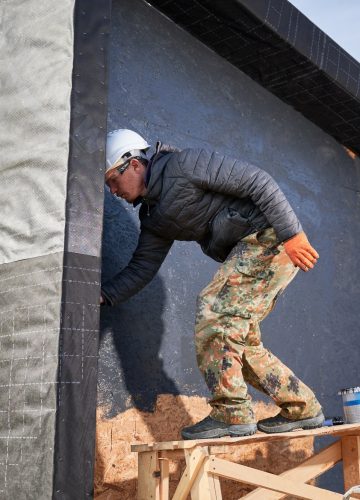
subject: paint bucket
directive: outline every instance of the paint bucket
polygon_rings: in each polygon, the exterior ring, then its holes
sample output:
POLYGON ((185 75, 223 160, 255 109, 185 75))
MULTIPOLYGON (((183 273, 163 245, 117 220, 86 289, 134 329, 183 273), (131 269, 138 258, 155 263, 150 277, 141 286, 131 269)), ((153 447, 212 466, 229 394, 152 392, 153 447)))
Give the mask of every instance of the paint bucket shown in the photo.
POLYGON ((344 416, 345 416, 346 423, 350 424, 360 422, 360 387, 355 387, 351 388, 343 389, 337 393, 342 396, 344 416))

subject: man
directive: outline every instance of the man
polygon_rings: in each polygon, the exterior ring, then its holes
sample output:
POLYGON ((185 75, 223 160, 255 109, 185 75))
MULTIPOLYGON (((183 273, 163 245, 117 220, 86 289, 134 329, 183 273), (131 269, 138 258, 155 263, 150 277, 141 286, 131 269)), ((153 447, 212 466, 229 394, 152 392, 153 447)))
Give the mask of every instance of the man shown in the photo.
POLYGON ((140 212, 141 230, 137 247, 128 265, 112 279, 102 285, 101 302, 113 305, 125 300, 143 288, 155 275, 175 240, 197 241, 205 253, 222 264, 213 279, 198 296, 195 333, 197 362, 212 395, 210 415, 200 422, 182 430, 183 439, 195 439, 255 434, 257 428, 267 433, 288 431, 298 428, 314 428, 322 425, 324 418, 320 405, 312 391, 269 351, 264 348, 261 339, 259 323, 272 309, 278 296, 295 276, 299 268, 306 272, 314 267, 319 256, 309 242, 296 216, 281 190, 269 174, 248 162, 198 149, 177 150, 157 143, 156 152, 150 160, 146 159, 147 142, 135 132, 123 129, 109 133, 107 145, 107 167, 105 179, 111 193, 135 205, 141 203, 140 212), (281 409, 277 416, 256 423, 246 382, 270 396, 281 409))

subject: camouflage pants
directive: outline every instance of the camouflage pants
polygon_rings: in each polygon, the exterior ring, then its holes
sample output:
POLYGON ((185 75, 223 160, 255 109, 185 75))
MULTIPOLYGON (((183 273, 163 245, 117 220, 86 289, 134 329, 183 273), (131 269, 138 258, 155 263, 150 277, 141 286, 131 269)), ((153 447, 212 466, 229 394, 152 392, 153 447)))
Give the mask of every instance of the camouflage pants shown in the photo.
POLYGON ((248 392, 246 382, 271 397, 281 409, 281 415, 291 419, 306 418, 317 414, 321 407, 312 391, 287 367, 267 349, 263 347, 259 324, 273 308, 277 297, 295 276, 298 270, 292 263, 286 253, 282 244, 277 244, 274 230, 270 228, 245 238, 237 244, 210 283, 200 294, 198 298, 195 334, 196 353, 199 367, 211 392, 212 417, 221 421, 234 424, 255 422, 250 396, 248 392))

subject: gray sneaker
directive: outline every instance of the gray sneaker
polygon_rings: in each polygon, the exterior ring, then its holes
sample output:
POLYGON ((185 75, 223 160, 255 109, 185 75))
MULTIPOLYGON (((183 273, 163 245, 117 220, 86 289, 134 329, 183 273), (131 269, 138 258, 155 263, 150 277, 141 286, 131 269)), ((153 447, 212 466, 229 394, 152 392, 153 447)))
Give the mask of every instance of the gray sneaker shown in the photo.
POLYGON ((297 429, 312 429, 322 427, 323 423, 325 419, 321 410, 315 417, 308 418, 296 420, 291 420, 284 417, 279 414, 274 417, 267 418, 259 421, 257 425, 258 429, 263 432, 268 433, 275 433, 288 432, 297 429))
POLYGON ((184 428, 181 432, 183 439, 187 440, 220 438, 227 436, 234 436, 232 437, 251 435, 257 431, 257 427, 256 423, 240 424, 228 424, 215 420, 209 416, 192 426, 184 428))

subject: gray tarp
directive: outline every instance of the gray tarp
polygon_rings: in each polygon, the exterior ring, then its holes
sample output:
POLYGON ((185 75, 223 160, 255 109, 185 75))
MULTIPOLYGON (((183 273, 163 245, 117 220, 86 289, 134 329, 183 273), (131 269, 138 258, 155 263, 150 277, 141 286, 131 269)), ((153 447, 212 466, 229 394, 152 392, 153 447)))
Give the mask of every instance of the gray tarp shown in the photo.
POLYGON ((74 0, 63 0, 59 2, 52 0, 12 0, 0 2, 1 17, 0 74, 1 83, 0 104, 0 146, 1 150, 0 171, 0 200, 1 212, 0 235, 0 263, 16 261, 62 251, 64 246, 65 205, 70 117, 70 100, 73 59, 73 14, 74 0))
POLYGON ((1 20, 0 71, 1 86, 0 101, 0 146, 1 150, 0 171, 0 421, 0 498, 19 499, 48 499, 52 497, 56 399, 63 264, 66 190, 69 146, 70 108, 73 59, 73 0, 3 0, 0 5, 1 20))

